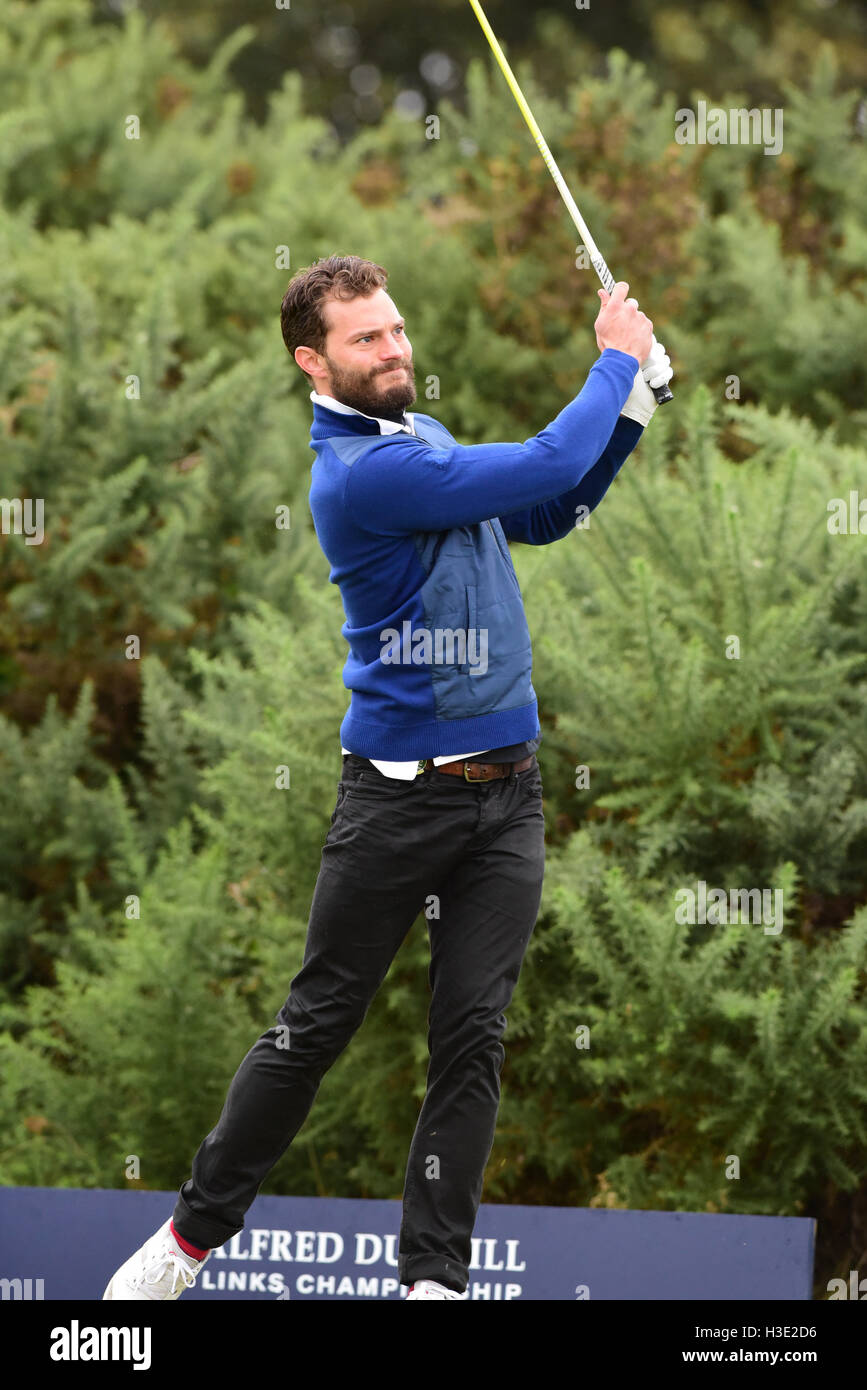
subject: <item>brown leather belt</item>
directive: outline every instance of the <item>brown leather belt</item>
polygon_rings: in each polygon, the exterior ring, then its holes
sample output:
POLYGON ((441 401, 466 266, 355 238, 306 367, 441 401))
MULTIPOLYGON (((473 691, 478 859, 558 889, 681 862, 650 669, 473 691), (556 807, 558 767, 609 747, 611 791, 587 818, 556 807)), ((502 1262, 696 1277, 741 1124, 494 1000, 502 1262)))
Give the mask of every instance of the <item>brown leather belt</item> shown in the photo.
POLYGON ((534 760, 535 754, 514 763, 483 763, 470 760, 459 760, 434 766, 433 760, 429 759, 419 762, 419 771, 432 769, 451 775, 461 776, 468 782, 487 781, 508 776, 512 770, 519 773, 530 767, 534 760), (480 770, 480 775, 470 775, 470 769, 480 770))

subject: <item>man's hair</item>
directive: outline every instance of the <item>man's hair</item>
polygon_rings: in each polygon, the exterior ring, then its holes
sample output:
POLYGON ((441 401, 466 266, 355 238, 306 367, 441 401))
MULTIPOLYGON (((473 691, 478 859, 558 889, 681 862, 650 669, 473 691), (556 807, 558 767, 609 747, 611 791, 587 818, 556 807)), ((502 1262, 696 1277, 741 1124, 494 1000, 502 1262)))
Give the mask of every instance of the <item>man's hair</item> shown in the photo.
POLYGON ((328 329, 324 317, 324 302, 329 298, 348 301, 360 296, 368 296, 387 285, 387 272, 376 263, 354 256, 331 255, 296 273, 291 280, 281 303, 281 329, 286 348, 293 357, 296 348, 303 345, 324 354, 328 329))

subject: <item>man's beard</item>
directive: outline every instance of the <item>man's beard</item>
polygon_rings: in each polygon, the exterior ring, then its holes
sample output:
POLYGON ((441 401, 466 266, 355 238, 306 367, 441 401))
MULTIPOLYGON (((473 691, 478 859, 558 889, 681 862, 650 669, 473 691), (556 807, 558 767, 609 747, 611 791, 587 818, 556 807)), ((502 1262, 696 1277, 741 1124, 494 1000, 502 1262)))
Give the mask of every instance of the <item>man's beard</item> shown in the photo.
POLYGON ((378 383, 378 377, 386 374, 381 368, 372 377, 369 371, 356 371, 344 370, 326 357, 325 360, 329 370, 333 398, 368 415, 385 418, 402 424, 404 410, 416 400, 414 370, 411 359, 399 376, 396 372, 385 390, 378 383))

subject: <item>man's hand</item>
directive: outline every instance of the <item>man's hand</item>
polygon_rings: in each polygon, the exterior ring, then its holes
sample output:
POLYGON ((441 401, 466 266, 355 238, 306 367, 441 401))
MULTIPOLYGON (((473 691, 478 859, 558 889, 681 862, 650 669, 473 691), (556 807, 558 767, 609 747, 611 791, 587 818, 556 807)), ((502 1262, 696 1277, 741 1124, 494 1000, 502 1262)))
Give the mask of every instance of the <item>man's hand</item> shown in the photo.
POLYGON ((652 342, 651 350, 646 360, 641 363, 641 369, 644 379, 650 388, 654 389, 668 384, 673 376, 673 369, 670 363, 670 358, 662 344, 658 343, 654 334, 652 342))
POLYGON ((650 353, 653 340, 653 324, 639 308, 635 298, 626 298, 629 286, 627 282, 617 282, 610 295, 603 288, 598 291, 602 304, 594 326, 599 349, 613 348, 634 356, 639 366, 644 363, 650 353))
POLYGON ((636 373, 630 394, 620 414, 637 421, 645 429, 657 407, 652 388, 668 384, 673 374, 669 357, 663 345, 659 343, 653 335, 651 349, 636 373))

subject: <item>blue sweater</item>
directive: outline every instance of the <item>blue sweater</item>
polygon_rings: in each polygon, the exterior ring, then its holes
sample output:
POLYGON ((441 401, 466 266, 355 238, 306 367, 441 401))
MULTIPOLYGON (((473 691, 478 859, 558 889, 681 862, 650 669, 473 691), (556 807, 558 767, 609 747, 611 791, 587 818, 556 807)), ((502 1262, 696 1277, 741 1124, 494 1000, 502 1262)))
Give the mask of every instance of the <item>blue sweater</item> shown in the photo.
POLYGON ((412 417, 415 433, 381 434, 378 422, 365 416, 340 414, 315 403, 310 445, 315 453, 309 499, 316 535, 331 566, 330 579, 339 587, 346 619, 341 630, 350 648, 342 679, 352 698, 340 730, 341 745, 366 758, 398 761, 449 754, 457 748, 498 748, 534 738, 540 733, 536 696, 531 683, 532 651, 522 600, 507 541, 544 545, 566 536, 575 525, 577 508, 595 509, 642 433, 640 424, 619 415, 636 377, 636 358, 607 348, 594 364, 581 391, 541 433, 525 442, 461 446, 435 418, 417 413, 412 417))

